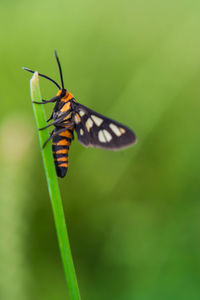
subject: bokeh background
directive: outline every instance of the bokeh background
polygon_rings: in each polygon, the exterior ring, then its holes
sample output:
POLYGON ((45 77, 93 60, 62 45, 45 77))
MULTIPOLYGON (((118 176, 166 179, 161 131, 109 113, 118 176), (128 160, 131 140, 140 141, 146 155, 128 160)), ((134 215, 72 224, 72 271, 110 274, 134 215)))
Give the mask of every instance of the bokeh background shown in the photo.
MULTIPOLYGON (((7 300, 41 300, 68 299, 67 291, 57 241, 30 98, 29 84, 30 74, 21 70, 22 65, 34 69, 59 81, 58 70, 53 51, 57 49, 63 68, 65 85, 82 104, 124 123, 135 131, 138 137, 137 145, 121 152, 107 152, 100 149, 84 149, 75 138, 70 151, 70 166, 66 179, 59 180, 75 265, 82 298, 86 300, 137 300, 164 299, 169 300, 200 299, 200 252, 200 145, 199 141, 200 81, 200 2, 196 0, 152 0, 52 1, 23 1, 0 1, 1 44, 0 51, 1 70, 0 153, 0 299, 7 300)), ((43 99, 49 99, 57 93, 56 86, 42 78, 40 82, 43 99)), ((50 104, 46 109, 48 116, 53 108, 50 104)))

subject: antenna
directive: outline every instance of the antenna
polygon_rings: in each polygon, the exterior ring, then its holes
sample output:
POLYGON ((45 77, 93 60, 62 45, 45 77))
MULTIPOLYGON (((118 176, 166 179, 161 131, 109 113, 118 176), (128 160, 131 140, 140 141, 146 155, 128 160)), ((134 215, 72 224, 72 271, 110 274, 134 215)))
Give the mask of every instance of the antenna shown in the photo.
POLYGON ((60 77, 61 81, 62 89, 64 89, 64 85, 62 71, 59 59, 57 53, 56 49, 55 51, 55 55, 59 69, 60 77))
MULTIPOLYGON (((47 79, 55 84, 59 89, 60 91, 61 88, 56 81, 55 81, 49 77, 43 74, 39 73, 38 74, 38 75, 47 79)), ((21 68, 29 72, 34 73, 36 72, 25 67, 23 67, 21 68)))

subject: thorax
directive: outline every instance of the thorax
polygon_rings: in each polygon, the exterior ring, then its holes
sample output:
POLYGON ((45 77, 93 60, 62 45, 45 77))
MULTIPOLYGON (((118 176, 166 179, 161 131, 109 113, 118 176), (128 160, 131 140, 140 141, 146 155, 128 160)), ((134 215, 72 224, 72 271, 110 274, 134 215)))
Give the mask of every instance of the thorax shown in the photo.
POLYGON ((53 119, 55 120, 59 118, 62 118, 63 115, 65 115, 63 119, 61 120, 69 120, 71 119, 73 114, 72 103, 76 101, 71 93, 68 93, 58 101, 56 104, 53 111, 53 119))

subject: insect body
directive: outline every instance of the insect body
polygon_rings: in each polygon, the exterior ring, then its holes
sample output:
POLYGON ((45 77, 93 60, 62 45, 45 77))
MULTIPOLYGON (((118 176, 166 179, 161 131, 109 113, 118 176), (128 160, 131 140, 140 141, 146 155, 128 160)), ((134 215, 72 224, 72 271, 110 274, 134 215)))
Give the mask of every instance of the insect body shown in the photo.
MULTIPOLYGON (((53 122, 45 127, 40 129, 41 130, 53 125, 55 126, 49 138, 45 143, 44 148, 48 141, 52 140, 52 148, 57 174, 60 177, 64 177, 68 168, 68 153, 71 143, 74 138, 74 129, 78 135, 78 139, 81 144, 86 147, 97 147, 112 150, 118 150, 127 147, 136 142, 136 137, 133 131, 120 123, 106 117, 76 102, 72 94, 67 91, 64 87, 62 72, 59 60, 56 51, 55 53, 56 59, 58 64, 60 73, 62 88, 54 80, 47 76, 39 73, 39 76, 43 77, 53 82, 59 89, 57 95, 53 98, 49 100, 42 100, 42 102, 34 102, 38 104, 55 103, 52 115, 47 121, 53 120, 53 122)), ((27 71, 34 73, 31 69, 23 68, 27 71)))

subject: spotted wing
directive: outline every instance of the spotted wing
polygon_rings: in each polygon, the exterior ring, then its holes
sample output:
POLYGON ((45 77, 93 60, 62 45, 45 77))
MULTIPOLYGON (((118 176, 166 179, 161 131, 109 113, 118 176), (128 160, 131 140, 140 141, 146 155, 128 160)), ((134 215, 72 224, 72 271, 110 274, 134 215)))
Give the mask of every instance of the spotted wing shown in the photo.
POLYGON ((86 147, 96 147, 113 150, 118 150, 130 146, 136 142, 136 136, 134 132, 122 124, 104 116, 78 103, 74 103, 74 110, 75 114, 74 115, 75 129, 77 133, 79 142, 86 147))

